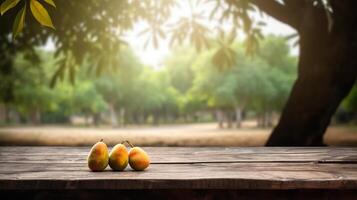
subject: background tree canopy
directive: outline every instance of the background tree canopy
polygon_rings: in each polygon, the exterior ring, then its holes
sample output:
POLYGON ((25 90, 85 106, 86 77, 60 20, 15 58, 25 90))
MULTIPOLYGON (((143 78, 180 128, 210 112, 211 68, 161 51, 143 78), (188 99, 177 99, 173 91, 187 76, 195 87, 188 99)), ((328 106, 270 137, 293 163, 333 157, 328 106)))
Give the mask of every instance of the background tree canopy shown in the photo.
MULTIPOLYGON (((85 66, 78 68, 75 86, 68 82, 63 82, 50 89, 49 85, 53 69, 56 67, 56 59, 53 52, 36 49, 36 54, 40 56, 37 65, 25 59, 22 53, 17 54, 14 61, 14 69, 15 73, 11 79, 14 83, 14 100, 11 104, 20 114, 21 120, 33 123, 68 122, 71 116, 78 115, 93 119, 95 124, 104 123, 110 123, 114 126, 149 123, 155 124, 214 120, 211 114, 221 115, 227 119, 218 119, 222 125, 223 121, 228 120, 232 127, 233 118, 237 118, 236 124, 239 128, 243 110, 261 118, 262 122, 259 126, 271 126, 272 112, 280 112, 287 97, 293 81, 296 77, 295 60, 287 50, 275 55, 285 61, 273 65, 263 56, 258 56, 253 59, 245 56, 243 44, 237 42, 232 47, 237 53, 236 59, 233 66, 227 69, 218 68, 211 62, 215 49, 203 50, 198 53, 193 46, 180 47, 173 51, 171 55, 165 59, 165 67, 159 70, 155 70, 140 63, 130 48, 123 48, 118 54, 122 61, 110 71, 103 71, 99 77, 95 72, 86 70, 85 66), (239 113, 234 114, 230 111, 239 109, 239 113), (190 52, 189 56, 181 52, 190 52)), ((285 38, 274 36, 269 36, 261 43, 263 48, 269 51, 288 47, 285 38)), ((83 65, 91 65, 87 58, 83 65)))

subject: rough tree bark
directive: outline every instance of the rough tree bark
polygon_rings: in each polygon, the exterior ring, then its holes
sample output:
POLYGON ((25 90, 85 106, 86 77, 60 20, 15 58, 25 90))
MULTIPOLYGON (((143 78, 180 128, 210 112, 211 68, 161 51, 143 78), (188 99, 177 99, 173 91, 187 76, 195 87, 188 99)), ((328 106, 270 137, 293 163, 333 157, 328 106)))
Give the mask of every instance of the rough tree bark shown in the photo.
POLYGON ((356 1, 348 0, 341 1, 331 1, 334 12, 332 16, 333 22, 332 29, 329 30, 329 26, 326 13, 324 9, 307 5, 303 9, 300 22, 297 29, 300 36, 300 52, 298 70, 298 78, 295 83, 289 98, 284 109, 280 120, 277 126, 273 131, 267 143, 268 146, 316 146, 323 145, 323 136, 330 122, 332 116, 343 99, 350 91, 356 79, 357 71, 357 62, 353 55, 354 55, 357 49, 357 28, 356 1))
POLYGON ((250 0, 259 8, 275 18, 292 26, 298 31, 300 38, 300 51, 298 69, 298 78, 294 85, 279 122, 267 142, 266 146, 316 146, 323 145, 323 136, 330 122, 332 116, 343 99, 348 94, 356 80, 357 70, 357 60, 353 57, 357 50, 357 1, 353 0, 331 0, 330 2, 333 12, 329 21, 325 9, 321 6, 313 6, 312 1, 285 0, 285 5, 269 0, 250 0), (329 29, 330 22, 334 22, 329 29))

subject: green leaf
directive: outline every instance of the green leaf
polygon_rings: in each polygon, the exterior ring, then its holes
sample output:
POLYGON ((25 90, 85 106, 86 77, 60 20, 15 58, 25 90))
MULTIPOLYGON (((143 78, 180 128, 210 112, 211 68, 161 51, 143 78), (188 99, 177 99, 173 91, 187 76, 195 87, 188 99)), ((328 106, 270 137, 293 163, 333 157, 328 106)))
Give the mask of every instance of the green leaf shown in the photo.
POLYGON ((36 0, 30 0, 30 8, 32 13, 35 18, 41 25, 49 27, 55 29, 55 28, 52 23, 52 21, 47 11, 42 5, 41 3, 40 3, 36 0))
POLYGON ((15 38, 18 34, 19 33, 21 32, 24 26, 25 17, 26 11, 26 3, 25 6, 18 12, 14 21, 13 28, 13 39, 15 39, 15 38))
POLYGON ((56 62, 59 66, 58 68, 53 75, 50 81, 50 88, 54 88, 58 80, 60 80, 64 77, 63 76, 66 66, 66 59, 64 58, 62 59, 61 59, 56 62))
POLYGON ((294 33, 290 34, 284 37, 286 40, 290 40, 298 37, 299 36, 298 33, 294 33))
POLYGON ((56 8, 56 6, 53 0, 44 0, 45 2, 49 4, 55 8, 56 8))
POLYGON ((2 15, 7 11, 12 8, 16 6, 20 1, 21 0, 7 0, 2 3, 0 8, 1 14, 2 15))

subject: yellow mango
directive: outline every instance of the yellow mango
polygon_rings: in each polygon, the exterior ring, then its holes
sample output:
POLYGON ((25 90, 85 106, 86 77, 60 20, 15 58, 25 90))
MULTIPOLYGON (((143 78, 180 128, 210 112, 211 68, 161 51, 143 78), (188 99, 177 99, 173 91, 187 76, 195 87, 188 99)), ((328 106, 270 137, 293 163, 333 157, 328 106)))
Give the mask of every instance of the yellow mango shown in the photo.
POLYGON ((98 142, 94 145, 93 146, 90 151, 87 159, 88 165, 88 166, 91 170, 96 172, 98 171, 102 171, 107 167, 109 158, 107 145, 103 142, 103 138, 102 140, 98 142))
POLYGON ((120 171, 124 170, 127 167, 128 163, 128 152, 125 145, 121 144, 118 144, 114 146, 109 155, 109 165, 113 170, 120 171))

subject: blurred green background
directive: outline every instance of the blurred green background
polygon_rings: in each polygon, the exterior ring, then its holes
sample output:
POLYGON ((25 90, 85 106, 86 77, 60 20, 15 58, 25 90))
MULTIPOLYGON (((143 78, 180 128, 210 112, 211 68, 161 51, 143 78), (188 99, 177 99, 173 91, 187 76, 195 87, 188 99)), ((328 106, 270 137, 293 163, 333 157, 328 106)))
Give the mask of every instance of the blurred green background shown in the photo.
MULTIPOLYGON (((1 75, 0 84, 5 87, 7 81, 14 82, 12 101, 0 103, 0 113, 2 144, 13 144, 84 145, 103 137, 114 143, 121 139, 130 138, 136 142, 147 145, 263 145, 271 128, 275 125, 297 75, 297 58, 289 52, 291 48, 283 36, 268 35, 262 40, 260 50, 255 57, 246 56, 244 44, 237 42, 233 45, 236 55, 233 67, 216 67, 212 62, 214 55, 214 49, 196 51, 194 47, 188 46, 176 47, 164 60, 162 68, 156 69, 143 63, 129 46, 119 52, 115 58, 117 63, 112 69, 103 71, 87 70, 91 64, 87 62, 77 68, 76 79, 73 83, 66 78, 51 88, 50 86, 56 66, 53 50, 37 48, 39 59, 31 61, 25 58, 24 54, 18 53, 14 59, 14 72, 11 76, 1 75), (79 138, 59 141, 54 137, 56 132, 58 138, 75 137, 76 133, 79 138), (190 126, 181 124, 197 124, 197 126, 190 126), (112 132, 111 128, 117 128, 117 132, 112 132), (48 129, 39 129, 46 125, 48 129), (175 137, 172 141, 166 137, 175 137), (220 137, 228 137, 224 141, 220 137), (69 125, 76 128, 68 129, 69 125), (86 136, 91 139, 85 141, 86 136)), ((357 86, 343 102, 333 120, 333 125, 339 128, 331 130, 330 144, 347 145, 355 144, 357 135, 354 125, 357 121, 357 86)), ((8 94, 5 89, 1 89, 1 94, 4 98, 8 94)))
MULTIPOLYGON (((296 30, 262 14, 254 5, 261 5, 247 1, 211 1, 203 2, 198 0, 176 1, 171 0, 153 1, 67 1, 52 1, 24 0, 18 1, 12 6, 4 0, 1 5, 7 5, 6 14, 1 17, 0 44, 0 144, 49 145, 88 145, 102 138, 113 144, 128 139, 144 145, 205 145, 228 146, 247 145, 251 146, 264 145, 272 129, 276 125, 298 75, 299 37, 296 30), (48 17, 38 18, 39 13, 26 7, 28 2, 45 6, 40 12, 48 17), (23 13, 24 18, 16 18, 23 13)), ((325 141, 331 145, 357 145, 357 88, 356 84, 339 107, 325 136, 325 141)), ((326 9, 326 3, 308 2, 317 9, 326 9)), ((320 129, 305 127, 308 134, 311 128, 322 133, 327 125, 321 123, 320 129)), ((317 124, 311 114, 309 120, 317 124)), ((300 116, 305 113, 293 113, 300 116)))

